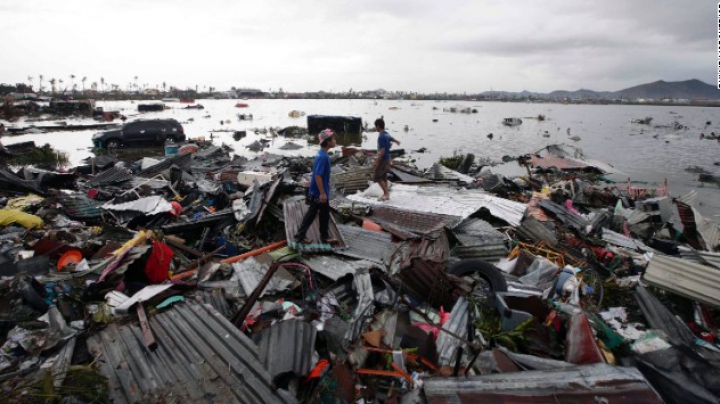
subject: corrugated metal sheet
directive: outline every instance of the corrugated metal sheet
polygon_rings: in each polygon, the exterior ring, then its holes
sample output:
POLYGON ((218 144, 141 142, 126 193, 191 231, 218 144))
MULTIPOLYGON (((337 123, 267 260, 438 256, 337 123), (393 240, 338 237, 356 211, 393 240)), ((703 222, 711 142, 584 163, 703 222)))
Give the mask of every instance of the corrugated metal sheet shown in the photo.
POLYGON ((483 207, 488 209, 492 215, 506 221, 511 225, 515 226, 519 225, 527 207, 527 205, 488 194, 483 191, 462 189, 458 190, 445 186, 418 186, 399 184, 393 184, 390 192, 391 196, 389 201, 379 201, 375 198, 358 194, 350 195, 348 199, 374 206, 380 205, 393 207, 408 211, 443 215, 451 218, 456 223, 468 217, 483 207))
POLYGON ((350 171, 334 174, 331 175, 332 182, 331 186, 334 186, 338 191, 347 195, 348 194, 367 189, 369 187, 369 183, 373 180, 373 167, 352 167, 350 171))
POLYGON ((278 323, 262 331, 258 345, 260 360, 265 363, 272 378, 282 374, 290 372, 299 377, 307 375, 311 369, 317 331, 311 324, 298 320, 291 320, 278 323))
POLYGON ((386 206, 374 206, 369 217, 369 218, 384 227, 396 227, 403 231, 412 233, 421 236, 436 238, 439 232, 451 222, 447 217, 438 214, 420 213, 408 211, 386 206))
MULTIPOLYGON (((234 274, 233 279, 237 279, 240 284, 243 288, 245 295, 250 296, 260 284, 263 278, 269 269, 270 264, 266 262, 261 262, 254 257, 250 257, 242 261, 238 262, 232 264, 234 274)), ((286 290, 294 283, 295 279, 281 267, 275 273, 263 290, 260 296, 286 290)))
POLYGON ((698 256, 707 264, 715 267, 720 269, 720 253, 714 253, 702 251, 697 251, 698 256))
MULTIPOLYGON (((649 219, 650 215, 645 212, 636 209, 634 210, 629 210, 630 212, 625 216, 628 221, 628 225, 634 225, 645 221, 649 219)), ((625 210, 624 215, 626 214, 628 210, 625 210)))
POLYGON ((420 259, 413 259, 411 265, 405 268, 400 271, 399 278, 402 282, 402 288, 408 288, 416 298, 422 301, 426 301, 435 307, 443 306, 448 307, 460 296, 457 287, 457 282, 448 275, 445 269, 445 263, 438 263, 430 262, 420 259))
POLYGON ((676 345, 682 345, 691 346, 695 340, 694 336, 684 324, 667 309, 655 296, 639 284, 636 288, 635 297, 647 321, 651 328, 661 330, 668 336, 670 342, 676 345))
POLYGON ((117 167, 113 167, 104 171, 91 178, 86 184, 93 187, 96 186, 120 183, 132 179, 132 173, 129 169, 117 167))
POLYGON ((695 219, 694 209, 690 206, 680 202, 676 204, 683 226, 683 234, 686 238, 688 243, 695 249, 703 249, 699 241, 695 219))
POLYGON ((449 242, 447 235, 441 232, 441 236, 434 240, 426 239, 417 239, 405 241, 399 244, 393 253, 390 271, 392 275, 396 274, 399 270, 406 268, 411 265, 412 260, 420 258, 426 260, 437 263, 445 263, 448 259, 450 255, 449 242))
POLYGON ((469 246, 493 245, 499 243, 497 242, 503 243, 505 239, 504 234, 498 231, 487 222, 483 220, 474 218, 470 218, 462 222, 452 229, 453 233, 462 245, 469 246))
POLYGON ((214 289, 204 290, 200 289, 195 293, 197 293, 198 299, 204 303, 210 305, 216 310, 221 313, 224 317, 229 318, 234 314, 234 310, 229 304, 227 300, 223 294, 222 289, 214 289))
POLYGON ((310 244, 298 243, 293 239, 302 222, 303 218, 309 207, 305 202, 304 198, 289 198, 284 201, 283 206, 283 211, 285 222, 286 235, 289 247, 302 252, 312 252, 331 251, 334 249, 341 249, 346 246, 345 239, 339 230, 334 219, 331 214, 329 224, 329 236, 339 241, 333 245, 321 243, 321 241, 318 216, 307 231, 306 237, 313 242, 310 244))
POLYGON ((453 256, 462 259, 468 259, 473 258, 482 259, 489 262, 495 263, 506 257, 508 253, 508 250, 504 243, 499 243, 477 246, 457 246, 452 249, 450 253, 453 256))
POLYGON ((169 310, 150 317, 149 323, 158 345, 154 352, 146 348, 139 325, 134 323, 121 325, 114 323, 87 338, 88 349, 99 359, 99 372, 108 379, 110 399, 116 403, 157 402, 176 403, 201 402, 266 403, 288 403, 293 401, 283 396, 271 387, 271 378, 264 364, 260 361, 256 345, 219 313, 205 305, 191 303, 177 305, 169 310))
POLYGON ((346 248, 337 251, 338 254, 354 258, 366 260, 377 263, 384 269, 390 264, 394 249, 391 236, 389 233, 368 230, 356 226, 342 225, 336 226, 346 242, 346 248))
POLYGON ((186 168, 190 166, 192 161, 192 154, 188 153, 187 154, 179 155, 168 158, 137 173, 138 176, 145 177, 152 177, 159 174, 168 169, 174 165, 182 169, 186 168))
POLYGON ((720 225, 707 219, 703 216, 694 208, 692 208, 693 213, 695 218, 695 222, 697 226, 697 231, 700 236, 700 242, 706 251, 716 251, 717 248, 720 248, 720 225))
POLYGON ((686 194, 681 196, 677 198, 678 201, 684 203, 684 204, 692 206, 695 200, 697 199, 698 195, 696 190, 692 190, 686 194))
POLYGON ((613 231, 606 228, 602 230, 602 239, 614 245, 621 247, 627 248, 633 250, 638 250, 644 252, 656 252, 655 250, 641 242, 640 240, 634 239, 613 231))
MULTIPOLYGON (((461 296, 455 304, 451 312, 448 321, 441 327, 464 339, 467 339, 468 334, 469 306, 467 301, 461 296)), ((465 344, 449 333, 441 331, 436 341, 436 345, 438 356, 438 365, 443 366, 451 366, 456 363, 459 348, 465 344)))
POLYGON ((350 322, 350 326, 345 337, 347 341, 356 341, 365 329, 367 324, 371 320, 374 313, 374 290, 372 286, 372 281, 368 269, 361 269, 354 275, 353 285, 358 296, 358 302, 350 322))
POLYGON ((585 231, 586 227, 589 223, 585 218, 568 210, 565 206, 559 205, 547 199, 539 201, 539 206, 550 213, 567 226, 583 232, 585 231))
POLYGON ((538 241, 544 240, 553 245, 557 244, 557 239, 554 233, 550 230, 538 220, 532 216, 528 216, 523 221, 522 225, 516 229, 517 234, 527 240, 538 241))
POLYGON ((354 275, 359 269, 368 269, 378 267, 378 264, 365 260, 359 260, 343 259, 330 255, 315 255, 307 256, 300 257, 301 262, 309 267, 314 271, 319 273, 333 280, 337 280, 349 274, 354 275))
POLYGON ((591 168, 591 166, 579 161, 566 157, 559 157, 552 154, 547 154, 543 156, 535 155, 531 155, 531 162, 532 166, 546 169, 548 168, 555 167, 562 171, 582 170, 591 168))
POLYGON ((423 390, 428 404, 515 403, 619 403, 638 404, 663 403, 663 401, 644 377, 636 368, 616 366, 604 364, 595 364, 564 369, 503 373, 461 378, 424 378, 423 390))
POLYGON ((100 209, 98 203, 84 195, 66 195, 64 194, 59 197, 60 204, 62 205, 65 212, 71 219, 83 221, 88 220, 96 220, 100 218, 100 209))
POLYGON ((651 260, 643 277, 644 281, 652 285, 699 302, 705 303, 716 307, 720 306, 720 270, 681 259, 655 254, 651 260))

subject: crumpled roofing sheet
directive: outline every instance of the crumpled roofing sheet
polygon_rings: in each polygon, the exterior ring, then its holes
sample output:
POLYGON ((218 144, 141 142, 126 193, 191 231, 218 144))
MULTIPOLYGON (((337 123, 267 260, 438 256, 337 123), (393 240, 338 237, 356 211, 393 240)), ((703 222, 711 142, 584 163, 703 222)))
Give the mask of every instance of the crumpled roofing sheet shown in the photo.
POLYGON ((319 213, 316 217, 313 223, 307 231, 306 236, 312 243, 308 244, 300 243, 296 242, 294 238, 297 231, 300 227, 305 214, 309 207, 305 202, 304 198, 288 198, 283 203, 283 211, 285 222, 285 227, 287 240, 290 247, 298 251, 305 252, 312 252, 331 251, 335 249, 341 249, 345 247, 345 239, 339 230, 334 219, 331 214, 329 224, 329 237, 334 238, 339 241, 331 245, 322 243, 321 241, 319 225, 319 213))
POLYGON ((655 254, 650 261, 643 278, 646 283, 677 294, 699 302, 705 303, 720 308, 720 270, 686 260, 655 254))
POLYGON ((595 364, 560 369, 491 374, 481 376, 442 378, 441 377, 424 379, 423 390, 429 404, 512 403, 620 403, 634 404, 639 403, 660 403, 664 402, 638 369, 604 364, 595 364))
POLYGON ((602 230, 602 238, 603 240, 615 245, 633 250, 639 250, 645 252, 657 252, 653 249, 645 245, 642 241, 625 236, 621 234, 606 228, 602 230))
POLYGON ((128 168, 118 167, 113 167, 100 173, 91 178, 87 183, 90 186, 98 186, 108 184, 118 183, 122 182, 127 181, 133 178, 132 172, 128 168))
MULTIPOLYGON (((455 304, 451 312, 448 320, 441 328, 447 330, 460 337, 466 339, 468 335, 469 307, 468 302, 461 296, 455 304)), ((457 353, 460 347, 467 348, 463 342, 446 332, 440 331, 436 344, 438 355, 438 364, 441 366, 450 366, 454 365, 457 359, 457 353)))
POLYGON ((311 268, 311 270, 319 273, 335 281, 349 274, 354 275, 358 270, 379 267, 378 264, 365 260, 342 259, 338 257, 330 255, 306 255, 300 258, 300 262, 311 268))
POLYGON ((458 223, 484 207, 488 209, 492 215, 504 220, 513 226, 519 225, 527 208, 525 204, 494 196, 479 190, 457 189, 445 186, 428 186, 393 184, 390 190, 390 201, 380 201, 376 198, 367 196, 363 193, 356 194, 348 196, 348 199, 374 206, 379 205, 393 207, 413 212, 438 214, 448 216, 458 223))
POLYGON ((491 245, 504 242, 505 236, 486 221, 479 219, 471 218, 464 221, 453 228, 452 232, 462 245, 469 246, 491 245))
POLYGON ((172 205, 161 196, 150 196, 133 201, 117 204, 104 204, 101 208, 105 210, 118 211, 132 211, 141 212, 148 215, 152 215, 165 212, 168 212, 172 210, 172 205))
POLYGON ((437 238, 437 233, 449 224, 450 220, 445 216, 435 214, 411 212, 388 206, 374 206, 368 218, 378 223, 382 226, 396 227, 403 231, 418 235, 427 236, 433 235, 437 238))
POLYGON ((140 327, 136 322, 121 325, 115 322, 87 339, 88 349, 98 358, 99 372, 108 379, 109 397, 115 403, 157 402, 176 403, 210 402, 223 403, 292 403, 292 399, 271 388, 271 379, 266 367, 260 360, 257 346, 222 315, 207 305, 187 303, 149 317, 149 324, 157 342, 157 349, 151 351, 145 346, 140 327))
POLYGON ((317 330, 309 323, 299 320, 290 320, 277 323, 261 332, 259 344, 259 356, 262 362, 266 364, 271 376, 274 378, 284 373, 291 372, 297 376, 306 376, 311 369, 317 330))
POLYGON ((695 219, 696 227, 701 239, 700 240, 701 245, 708 251, 715 251, 716 248, 720 247, 720 225, 707 219, 703 216, 694 208, 692 209, 695 219))
POLYGON ((392 242, 392 238, 390 233, 367 230, 356 226, 344 225, 338 225, 338 230, 347 241, 346 248, 338 250, 337 254, 370 261, 379 264, 384 270, 391 262, 393 253, 395 248, 392 242))

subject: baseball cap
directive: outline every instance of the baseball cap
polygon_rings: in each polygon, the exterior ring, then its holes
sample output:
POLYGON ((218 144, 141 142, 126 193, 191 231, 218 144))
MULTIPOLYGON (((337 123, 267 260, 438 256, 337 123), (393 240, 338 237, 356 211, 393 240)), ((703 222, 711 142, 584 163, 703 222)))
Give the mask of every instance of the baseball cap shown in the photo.
POLYGON ((318 136, 319 142, 321 143, 326 140, 332 138, 330 137, 334 136, 334 132, 330 129, 329 128, 321 131, 318 136))

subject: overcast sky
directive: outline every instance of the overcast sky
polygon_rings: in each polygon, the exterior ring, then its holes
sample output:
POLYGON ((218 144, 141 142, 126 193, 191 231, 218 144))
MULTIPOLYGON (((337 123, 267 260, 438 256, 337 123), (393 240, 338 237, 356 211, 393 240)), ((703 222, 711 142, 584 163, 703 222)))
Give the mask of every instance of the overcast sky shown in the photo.
POLYGON ((0 82, 27 82, 27 76, 51 78, 88 77, 86 86, 102 77, 108 82, 125 86, 138 75, 138 83, 153 87, 163 81, 182 88, 197 85, 228 89, 232 86, 291 91, 338 91, 379 89, 428 92, 477 92, 489 90, 540 91, 589 89, 614 91, 655 80, 677 81, 696 78, 714 85, 717 61, 716 36, 717 1, 703 0, 449 0, 324 0, 249 0, 1 0, 0 82))

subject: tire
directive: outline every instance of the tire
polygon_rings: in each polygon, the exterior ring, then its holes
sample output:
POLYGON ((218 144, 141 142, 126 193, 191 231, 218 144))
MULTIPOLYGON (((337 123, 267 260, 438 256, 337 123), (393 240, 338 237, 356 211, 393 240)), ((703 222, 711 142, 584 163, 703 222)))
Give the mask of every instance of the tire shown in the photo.
MULTIPOLYGON (((500 269, 485 261, 477 259, 467 259, 454 264, 447 270, 450 274, 462 277, 468 276, 473 277, 478 277, 486 282, 492 294, 499 292, 507 292, 507 283, 500 269)), ((491 296, 484 296, 488 301, 491 296)))
POLYGON ((116 139, 112 139, 105 141, 104 147, 106 148, 104 149, 116 148, 120 148, 123 146, 122 142, 116 139))

